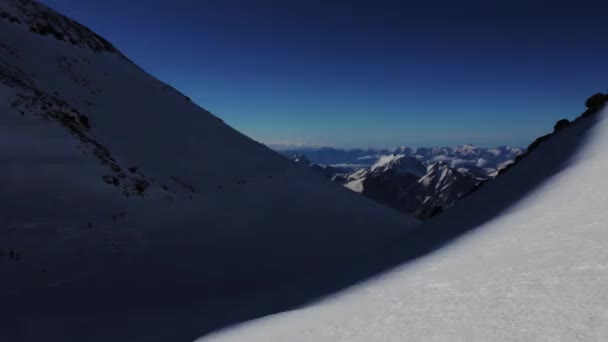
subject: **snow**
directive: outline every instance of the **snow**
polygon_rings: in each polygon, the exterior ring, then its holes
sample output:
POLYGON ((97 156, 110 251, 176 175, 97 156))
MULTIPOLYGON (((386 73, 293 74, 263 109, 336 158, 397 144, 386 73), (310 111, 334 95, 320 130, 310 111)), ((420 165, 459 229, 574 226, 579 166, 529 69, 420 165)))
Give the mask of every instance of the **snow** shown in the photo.
POLYGON ((370 172, 370 170, 366 168, 361 169, 357 170, 352 173, 348 175, 347 182, 343 185, 348 189, 357 193, 362 193, 364 189, 363 183, 370 172))
MULTIPOLYGON (((0 18, 0 176, 2 180, 0 230, 0 341, 193 341, 198 338, 221 341, 287 341, 520 340, 608 340, 608 234, 605 230, 607 193, 604 178, 607 163, 608 129, 605 119, 594 127, 589 144, 575 153, 593 119, 586 119, 562 131, 507 172, 422 226, 416 221, 332 183, 307 168, 300 167, 241 134, 170 87, 151 77, 118 53, 99 52, 28 32, 28 27, 0 18), (44 95, 54 93, 90 119, 91 129, 75 126, 88 140, 81 142, 60 121, 45 116, 40 107, 22 108, 24 116, 12 106, 18 94, 32 96, 32 91, 6 82, 6 70, 34 84, 44 95), (138 167, 137 174, 126 174, 128 182, 144 176, 151 184, 144 194, 125 197, 121 189, 104 183, 101 177, 115 171, 94 156, 91 140, 107 149, 121 170, 138 167), (307 304, 307 306, 210 335, 217 328, 307 304), (387 273, 346 288, 396 263, 401 265, 387 273), (9 251, 18 252, 20 261, 8 257, 9 251), (320 300, 323 296, 345 288, 340 294, 320 300)), ((12 11, 13 0, 0 0, 0 9, 12 11)))
POLYGON ((347 182, 349 183, 344 184, 345 187, 354 192, 358 193, 362 193, 364 189, 363 181, 365 180, 363 177, 362 179, 358 179, 353 181, 347 182))
POLYGON ((377 169, 378 168, 384 167, 397 160, 405 157, 405 155, 401 154, 393 154, 389 155, 382 155, 376 162, 376 163, 371 166, 371 171, 373 171, 377 169))
MULTIPOLYGON (((219 327, 306 302, 344 285, 316 282, 317 275, 339 271, 346 262, 364 261, 387 243, 418 225, 418 221, 344 189, 305 167, 299 166, 238 132, 167 85, 150 76, 118 53, 98 52, 47 36, 30 33, 24 16, 19 24, 0 18, 0 176, 2 180, 0 228, 0 341, 169 341, 192 340, 219 327), (299 299, 267 301, 265 306, 242 307, 239 296, 254 298, 292 284, 312 283, 316 290, 298 291, 299 299), (90 129, 75 121, 63 122, 51 113, 73 110, 89 117, 90 129), (133 181, 145 178, 150 184, 140 196, 133 192, 133 181), (118 187, 104 183, 103 176, 122 177, 118 187), (50 98, 65 101, 60 107, 44 102, 50 98), (9 83, 11 74, 29 85, 9 83), (109 156, 95 156, 96 148, 106 150, 109 156), (20 261, 8 256, 18 252, 20 261)), ((29 1, 0 0, 0 10, 20 15, 13 6, 29 1)))
POLYGON ((371 172, 385 172, 389 170, 392 170, 397 173, 409 173, 416 176, 420 177, 425 174, 426 170, 423 164, 422 164, 414 158, 405 156, 404 154, 393 154, 389 155, 384 155, 380 157, 378 161, 370 167, 371 172))
POLYGON ((432 239, 435 235, 468 233, 419 259, 412 259, 382 276, 362 283, 325 300, 303 308, 265 318, 205 337, 202 341, 519 341, 527 340, 544 341, 608 341, 608 237, 607 224, 608 190, 605 175, 608 164, 608 121, 604 112, 599 118, 580 119, 573 127, 560 132, 511 169, 420 228, 421 233, 403 241, 401 249, 417 248, 422 238, 432 239))

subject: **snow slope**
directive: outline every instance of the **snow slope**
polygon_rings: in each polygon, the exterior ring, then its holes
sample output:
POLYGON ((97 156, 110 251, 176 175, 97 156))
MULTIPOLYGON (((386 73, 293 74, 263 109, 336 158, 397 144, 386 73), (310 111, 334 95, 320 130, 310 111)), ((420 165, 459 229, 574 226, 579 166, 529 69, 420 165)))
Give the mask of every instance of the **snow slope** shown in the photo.
POLYGON ((608 167, 608 121, 605 112, 600 115, 578 119, 574 125, 556 133, 508 171, 459 202, 453 208, 430 220, 399 244, 404 262, 389 273, 358 285, 333 297, 301 309, 277 315, 206 337, 208 341, 554 341, 608 341, 608 211, 608 183, 605 178, 608 167), (443 241, 461 236, 447 245, 443 241))
POLYGON ((323 294, 342 285, 315 282, 315 289, 284 301, 274 298, 261 305, 246 307, 236 296, 252 298, 300 283, 323 273, 337 274, 348 264, 366 259, 387 243, 416 226, 418 222, 330 182, 306 167, 298 167, 285 158, 236 131, 169 86, 148 75, 101 38, 76 23, 36 3, 26 0, 0 0, 0 169, 2 213, 0 219, 0 341, 169 341, 191 340, 221 326, 289 307, 323 294))

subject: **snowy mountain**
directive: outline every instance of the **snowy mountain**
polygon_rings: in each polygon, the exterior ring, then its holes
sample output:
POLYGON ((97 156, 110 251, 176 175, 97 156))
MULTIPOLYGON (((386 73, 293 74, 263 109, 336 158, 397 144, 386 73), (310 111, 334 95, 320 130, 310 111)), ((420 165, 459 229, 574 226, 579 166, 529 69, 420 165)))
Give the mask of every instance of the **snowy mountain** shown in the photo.
MULTIPOLYGON (((169 86, 144 72, 105 40, 79 24, 30 0, 0 0, 0 176, 2 180, 0 233, 0 341, 23 342, 192 341, 201 336, 209 340, 250 341, 556 340, 608 340, 608 289, 607 187, 604 174, 608 164, 608 121, 596 111, 607 99, 603 94, 589 100, 585 116, 536 141, 506 169, 448 210, 422 223, 336 185, 304 165, 294 163, 241 134, 169 86), (209 334, 229 325, 307 305, 302 309, 275 315, 215 336, 209 334), (394 265, 401 265, 380 277, 378 273, 394 265), (339 296, 326 296, 346 288, 339 296)), ((429 187, 442 189, 444 169, 436 166, 429 187)))
POLYGON ((347 174, 338 175, 331 180, 341 183, 346 187, 356 192, 363 193, 369 193, 364 191, 365 187, 364 183, 368 183, 368 188, 372 182, 377 183, 381 182, 389 186, 393 181, 395 190, 402 184, 401 180, 406 180, 406 184, 410 184, 409 179, 416 179, 423 175, 426 171, 425 166, 415 159, 401 155, 386 155, 380 157, 377 162, 368 168, 363 168, 347 174))
POLYGON ((254 296, 294 284, 313 282, 316 274, 344 269, 343 263, 368 259, 384 245, 418 225, 418 221, 351 192, 237 132, 220 119, 193 103, 189 98, 144 72, 108 42, 83 26, 35 2, 27 0, 0 0, 0 176, 2 180, 0 230, 0 341, 190 341, 218 327, 284 308, 343 285, 316 283, 317 290, 296 301, 266 301, 264 305, 244 306, 233 298, 254 296))
POLYGON ((452 168, 447 164, 441 161, 433 162, 427 166, 413 157, 402 155, 389 155, 381 157, 376 164, 367 169, 361 169, 346 175, 334 176, 333 180, 342 183, 351 190, 357 192, 402 212, 413 214, 422 219, 429 217, 437 211, 452 206, 456 201, 469 192, 479 183, 480 179, 462 173, 452 168))
POLYGON ((479 178, 485 179, 494 177, 500 169, 526 151, 526 149, 501 146, 500 147, 486 148, 476 147, 472 145, 464 145, 455 147, 412 148, 408 147, 400 147, 393 150, 381 149, 370 150, 356 149, 349 150, 330 148, 308 148, 304 147, 278 151, 287 156, 300 155, 304 156, 315 164, 335 166, 356 170, 361 168, 370 167, 381 159, 396 155, 401 155, 414 158, 427 165, 437 161, 442 161, 463 173, 479 178))
POLYGON ((249 323, 206 337, 204 341, 427 341, 608 341, 608 286, 608 233, 606 229, 608 198, 605 171, 608 166, 608 111, 598 114, 608 96, 599 94, 584 115, 570 124, 538 139, 518 161, 497 177, 455 204, 451 209, 431 219, 377 258, 396 261, 399 266, 384 274, 352 287, 334 296, 302 308, 249 323))
POLYGON ((404 155, 397 155, 393 154, 391 155, 381 156, 376 163, 372 165, 370 169, 372 173, 385 173, 389 172, 396 173, 409 173, 415 176, 419 176, 425 175, 426 169, 422 163, 413 158, 407 157, 404 155))
POLYGON ((426 217, 433 214, 433 210, 442 210, 453 205, 458 200, 470 192, 479 182, 479 180, 470 176, 463 174, 443 162, 439 161, 430 164, 426 174, 418 180, 416 185, 408 190, 418 198, 419 204, 416 210, 416 214, 421 217, 426 217))
POLYGON ((446 163, 453 168, 463 170, 461 172, 486 178, 492 177, 504 164, 512 161, 519 155, 525 152, 526 149, 501 146, 493 148, 481 148, 470 145, 461 145, 463 146, 451 147, 419 148, 415 149, 404 147, 396 149, 393 153, 401 153, 407 156, 410 156, 428 164, 439 161, 446 163))
POLYGON ((402 212, 415 215, 420 219, 424 219, 454 204, 459 198, 468 193, 480 182, 492 179, 503 169, 508 167, 516 158, 524 153, 526 149, 506 147, 482 148, 469 145, 454 147, 416 148, 400 147, 391 152, 384 150, 343 150, 324 148, 285 150, 283 154, 295 153, 289 156, 294 162, 309 165, 333 181, 343 185, 347 188, 402 212), (311 159, 326 161, 355 162, 359 164, 350 164, 346 163, 330 165, 314 163, 311 159), (371 163, 368 167, 360 163, 371 163))
POLYGON ((391 155, 382 158, 370 168, 357 171, 348 176, 345 186, 353 191, 358 192, 381 203, 388 205, 398 210, 403 209, 397 203, 402 192, 417 180, 426 170, 424 166, 414 158, 406 157, 403 155, 391 155))

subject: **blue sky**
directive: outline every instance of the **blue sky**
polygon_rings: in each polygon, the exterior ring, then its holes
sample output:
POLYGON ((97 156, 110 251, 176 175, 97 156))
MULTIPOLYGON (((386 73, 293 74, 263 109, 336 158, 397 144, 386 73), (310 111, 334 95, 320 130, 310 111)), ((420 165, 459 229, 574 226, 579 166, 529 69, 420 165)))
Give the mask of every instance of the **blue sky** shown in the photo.
POLYGON ((431 1, 209 0, 116 0, 94 1, 70 0, 43 0, 42 2, 86 25, 112 42, 122 51, 151 74, 174 86, 242 132, 264 143, 278 142, 343 147, 374 147, 454 145, 468 143, 484 146, 499 145, 526 145, 537 136, 550 130, 559 118, 572 118, 582 112, 584 100, 590 95, 608 88, 608 19, 608 4, 598 1, 431 1))

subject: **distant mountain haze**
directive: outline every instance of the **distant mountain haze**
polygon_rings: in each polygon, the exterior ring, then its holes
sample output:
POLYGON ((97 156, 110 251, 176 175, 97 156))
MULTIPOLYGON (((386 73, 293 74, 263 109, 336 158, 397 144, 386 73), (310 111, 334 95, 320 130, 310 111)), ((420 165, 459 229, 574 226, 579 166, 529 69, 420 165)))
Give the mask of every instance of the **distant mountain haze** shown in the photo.
POLYGON ((390 151, 384 150, 346 150, 331 148, 300 148, 296 150, 281 150, 295 163, 309 166, 335 182, 343 185, 347 188, 403 212, 415 215, 421 219, 425 219, 451 206, 458 200, 470 192, 479 184, 493 178, 525 152, 523 148, 500 147, 492 148, 480 148, 470 145, 454 147, 416 148, 400 147, 390 151), (319 160, 329 161, 331 165, 319 164, 319 160))

